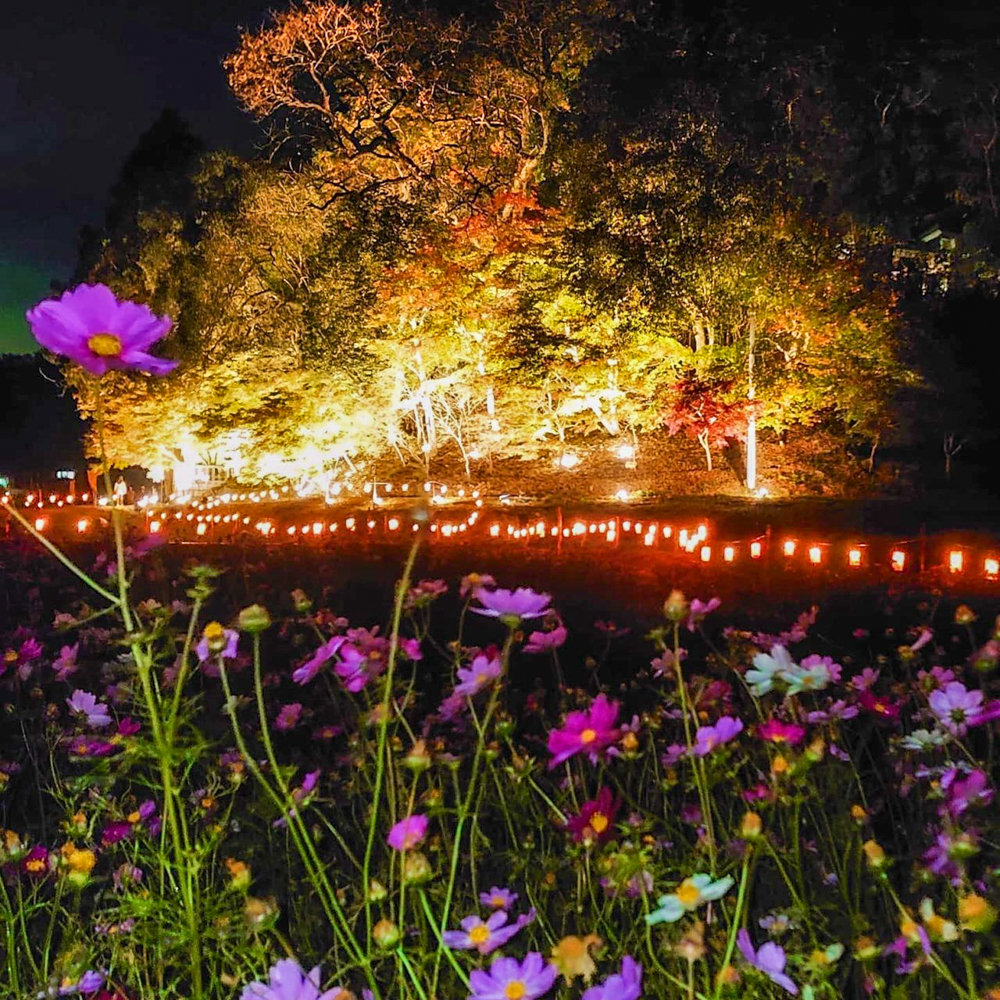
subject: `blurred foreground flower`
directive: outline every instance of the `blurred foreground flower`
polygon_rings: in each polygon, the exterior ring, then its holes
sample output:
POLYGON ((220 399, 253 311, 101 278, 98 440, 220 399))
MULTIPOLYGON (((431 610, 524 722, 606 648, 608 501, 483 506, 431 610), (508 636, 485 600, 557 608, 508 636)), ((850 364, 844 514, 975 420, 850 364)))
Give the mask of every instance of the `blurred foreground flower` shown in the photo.
POLYGON ((147 353, 147 349, 167 334, 172 324, 170 317, 156 317, 147 305, 118 300, 110 289, 101 284, 83 284, 63 293, 59 299, 44 300, 25 314, 34 337, 42 347, 69 358, 94 375, 101 376, 111 369, 132 369, 163 376, 175 368, 179 362, 157 358, 147 353))
POLYGON ((247 985, 241 995, 241 1000, 337 1000, 345 992, 337 986, 321 994, 319 985, 321 975, 319 966, 314 967, 307 975, 295 959, 283 959, 269 969, 269 983, 254 982, 247 985))

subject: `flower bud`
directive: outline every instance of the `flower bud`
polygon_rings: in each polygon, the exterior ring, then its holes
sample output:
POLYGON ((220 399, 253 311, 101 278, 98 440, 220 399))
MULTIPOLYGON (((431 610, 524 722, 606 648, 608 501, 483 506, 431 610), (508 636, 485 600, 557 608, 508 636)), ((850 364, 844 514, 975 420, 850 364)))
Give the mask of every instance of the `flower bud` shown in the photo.
POLYGON ((868 814, 866 809, 860 804, 854 804, 850 809, 851 818, 859 825, 866 823, 868 819, 868 814))
POLYGON ((957 625, 964 626, 970 625, 976 621, 977 617, 970 607, 964 604, 960 604, 955 611, 954 620, 957 625))
POLYGON ((948 848, 948 857, 955 861, 966 861, 970 858, 975 857, 979 852, 979 845, 976 841, 976 837, 971 837, 963 831, 962 833, 957 833, 948 848))
POLYGON ((302 589, 296 588, 291 592, 291 596, 295 610, 301 614, 305 614, 311 610, 313 603, 302 589))
POLYGON ((253 634, 259 634, 268 628, 271 624, 271 619, 267 609, 259 605, 255 604, 241 610, 238 617, 238 627, 241 631, 253 634))
POLYGON ((870 937, 866 935, 858 938, 854 944, 854 954, 857 959, 863 961, 871 959, 879 955, 881 950, 879 944, 870 937))
POLYGON ((976 894, 970 894, 959 899, 958 906, 958 914, 962 928, 976 932, 985 932, 992 928, 997 919, 997 912, 988 902, 985 898, 976 894))
POLYGON ((627 731, 622 737, 618 744, 625 755, 634 757, 639 749, 639 741, 637 735, 631 731, 627 731))
POLYGON ((408 884, 427 882, 433 875, 430 862, 422 852, 416 851, 409 851, 404 854, 403 865, 403 881, 408 884))
POLYGON ((747 840, 753 840, 758 838, 761 834, 763 825, 761 816, 753 811, 749 811, 744 814, 741 822, 740 833, 741 837, 747 840))
POLYGON ((387 898, 388 892, 384 884, 374 878, 370 880, 368 892, 368 899, 372 902, 377 903, 382 901, 387 898))
POLYGON ((663 614, 669 620, 676 623, 683 621, 688 617, 689 605, 682 591, 675 589, 670 593, 663 606, 663 614))
POLYGON ((409 752, 403 759, 403 763, 407 768, 416 773, 420 773, 430 766, 431 762, 431 757, 429 753, 424 739, 418 739, 412 746, 409 752))
POLYGON ((884 849, 874 839, 870 839, 862 844, 862 849, 866 856, 869 866, 873 869, 881 869, 887 864, 887 858, 884 849))
POLYGON ((813 763, 817 763, 822 760, 826 750, 825 742, 822 737, 817 737, 806 747, 806 756, 809 761, 813 763))
POLYGON ((224 862, 230 876, 229 888, 238 891, 244 891, 249 888, 251 877, 251 870, 249 865, 242 861, 231 858, 226 858, 224 862))
POLYGON ((399 943, 401 936, 400 929, 393 921, 386 919, 382 919, 376 923, 372 930, 372 935, 377 945, 382 948, 387 950, 392 948, 399 943))
POLYGON ((773 759, 771 766, 771 771, 772 775, 779 776, 785 774, 789 769, 789 764, 787 760, 784 756, 780 754, 773 759))

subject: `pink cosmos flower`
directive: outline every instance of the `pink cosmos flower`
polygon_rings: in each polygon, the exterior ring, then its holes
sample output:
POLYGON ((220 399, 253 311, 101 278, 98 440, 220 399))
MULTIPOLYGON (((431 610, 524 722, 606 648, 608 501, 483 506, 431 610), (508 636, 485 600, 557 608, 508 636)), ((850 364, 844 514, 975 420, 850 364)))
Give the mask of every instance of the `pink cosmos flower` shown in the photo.
POLYGON ((512 590, 500 588, 491 590, 479 585, 474 592, 474 596, 483 607, 469 609, 478 614, 513 621, 517 621, 544 617, 550 610, 551 595, 539 593, 529 588, 522 587, 512 590))
POLYGON ((429 823, 427 817, 421 814, 413 814, 394 824, 386 839, 389 846, 396 850, 401 852, 413 849, 423 841, 428 831, 429 823))
POLYGON ((721 605, 721 600, 717 597, 713 597, 709 601, 704 602, 697 598, 693 598, 690 603, 688 618, 686 624, 687 629, 693 632, 701 621, 721 605))
POLYGON ((586 753, 594 764, 599 754, 617 740, 619 733, 617 723, 619 708, 618 702, 609 700, 601 693, 594 700, 588 712, 572 712, 568 714, 562 728, 550 731, 546 747, 553 756, 547 767, 551 770, 578 753, 586 753))
POLYGON ((302 703, 290 703, 282 706, 275 720, 275 728, 280 731, 288 731, 294 728, 298 723, 302 713, 303 707, 302 703))
POLYGON ((72 645, 64 645, 61 649, 58 657, 54 660, 52 665, 55 672, 55 678, 59 681, 65 681, 77 668, 77 659, 79 651, 79 642, 72 645))
POLYGON ((307 684, 318 674, 325 663, 332 659, 347 640, 346 636, 336 635, 331 639, 327 639, 306 662, 295 668, 292 672, 292 679, 297 684, 307 684))
POLYGON ((880 675, 880 671, 867 666, 861 672, 850 679, 849 684, 854 690, 863 691, 872 689, 878 680, 880 675))
POLYGON ((463 699, 473 697, 481 691, 485 689, 502 674, 502 664, 498 655, 489 656, 484 654, 479 654, 473 658, 468 668, 460 668, 456 671, 459 682, 455 687, 452 697, 463 699))
POLYGON ((554 650, 563 646, 568 636, 568 631, 564 626, 560 625, 548 632, 534 631, 529 634, 528 639, 523 648, 523 652, 531 654, 540 653, 554 650))
POLYGON ((757 735, 762 739, 775 743, 786 743, 791 746, 797 745, 805 738, 805 729, 795 724, 785 723, 777 719, 772 718, 757 728, 757 735))
POLYGON ((893 722, 899 719, 901 711, 901 705, 886 696, 876 696, 869 690, 864 690, 857 701, 863 709, 888 721, 893 722))
POLYGON ((737 936, 737 944, 745 960, 752 966, 765 974, 771 981, 785 989, 789 994, 797 995, 799 991, 797 985, 785 974, 786 956, 784 950, 774 942, 767 942, 755 951, 747 929, 741 929, 737 936))
POLYGON ((721 716, 714 725, 699 727, 696 733, 693 751, 696 756, 703 757, 720 745, 728 742, 736 737, 744 728, 743 721, 736 717, 721 716))
POLYGON ((965 735, 968 727, 981 712, 984 693, 980 690, 968 690, 963 683, 955 681, 947 684, 943 690, 934 690, 929 697, 929 703, 931 710, 945 729, 957 736, 965 735))
POLYGON ((59 299, 47 299, 26 312, 26 317, 36 341, 47 350, 66 356, 94 375, 101 376, 111 369, 132 369, 165 376, 179 364, 147 354, 147 349, 167 334, 172 324, 170 317, 156 317, 147 306, 129 301, 119 301, 111 290, 102 284, 83 284, 63 293, 59 299))

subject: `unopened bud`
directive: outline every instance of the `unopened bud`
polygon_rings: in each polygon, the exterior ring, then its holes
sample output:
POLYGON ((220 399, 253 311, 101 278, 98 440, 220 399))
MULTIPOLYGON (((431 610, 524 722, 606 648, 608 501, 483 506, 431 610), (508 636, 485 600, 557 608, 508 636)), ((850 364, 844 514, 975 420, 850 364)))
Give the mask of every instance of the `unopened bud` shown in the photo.
POLYGON ((393 921, 386 919, 382 919, 376 923, 372 930, 372 935, 378 946, 384 949, 390 949, 399 943, 401 936, 400 929, 393 921))
POLYGON ((689 605, 682 591, 675 589, 670 593, 663 606, 663 614, 669 620, 676 623, 687 619, 689 605))
POLYGON ((241 631, 253 634, 259 634, 268 628, 271 624, 271 619, 268 610, 260 605, 254 604, 243 609, 238 615, 238 626, 241 631))

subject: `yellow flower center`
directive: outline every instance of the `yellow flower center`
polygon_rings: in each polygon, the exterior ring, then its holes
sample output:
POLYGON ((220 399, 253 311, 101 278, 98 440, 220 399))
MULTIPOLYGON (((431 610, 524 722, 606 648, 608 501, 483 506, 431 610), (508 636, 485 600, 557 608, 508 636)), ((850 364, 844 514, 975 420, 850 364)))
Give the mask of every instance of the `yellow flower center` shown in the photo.
POLYGON ((87 347, 95 354, 101 357, 116 357, 120 355, 122 350, 122 343, 118 336, 110 333, 99 333, 90 337, 87 342, 87 347))
POLYGON ((499 895, 494 895, 491 900, 491 905, 495 908, 503 908, 506 904, 506 900, 503 896, 499 895))
POLYGON ((594 741, 597 735, 594 729, 588 728, 580 732, 580 739, 582 744, 588 744, 594 741))
POLYGON ((126 818, 128 822, 133 824, 138 823, 141 819, 141 813, 137 810, 128 814, 126 818))
POLYGON ((4 653, 4 658, 5 662, 9 663, 13 663, 17 662, 18 658, 18 654, 14 649, 9 649, 4 653))
POLYGON ((607 816, 600 812, 595 812, 590 819, 590 826, 597 834, 601 834, 608 828, 609 820, 607 816))
POLYGON ((224 627, 218 621, 212 621, 206 624, 203 633, 203 637, 207 640, 219 639, 223 637, 225 633, 224 627))
POLYGON ((984 915, 988 910, 988 906, 987 901, 982 897, 974 894, 960 899, 958 906, 958 912, 961 919, 966 920, 975 919, 984 915))
POLYGON ((679 886, 676 892, 676 896, 681 904, 686 909, 692 909, 696 907, 701 897, 700 889, 689 879, 685 879, 679 886))
POLYGON ((508 1000, 521 1000, 526 994, 526 989, 522 981, 516 980, 508 983, 505 988, 504 997, 508 1000))
POLYGON ((35 858, 26 862, 25 868, 30 872, 39 872, 45 869, 46 865, 45 861, 39 858, 35 858))
POLYGON ((474 927, 469 933, 469 938, 474 944, 479 945, 487 941, 490 935, 489 929, 485 924, 481 924, 474 927))

